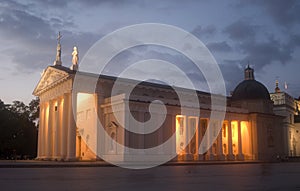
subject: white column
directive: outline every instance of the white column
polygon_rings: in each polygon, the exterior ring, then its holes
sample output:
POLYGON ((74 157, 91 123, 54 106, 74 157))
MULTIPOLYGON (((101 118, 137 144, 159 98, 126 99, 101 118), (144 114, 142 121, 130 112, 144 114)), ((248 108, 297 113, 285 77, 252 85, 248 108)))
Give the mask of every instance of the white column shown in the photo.
POLYGON ((47 155, 48 151, 48 129, 49 113, 49 101, 48 103, 44 103, 44 107, 43 120, 42 137, 42 141, 41 139, 42 145, 42 154, 43 158, 47 158, 48 154, 47 155))
POLYGON ((189 117, 187 114, 184 119, 184 132, 185 138, 184 142, 185 146, 184 151, 185 152, 184 155, 184 160, 190 160, 191 156, 190 158, 189 141, 189 117))
MULTIPOLYGON (((98 128, 104 128, 106 127, 99 124, 103 124, 108 125, 106 124, 105 124, 105 120, 104 113, 103 109, 101 109, 100 105, 104 103, 104 97, 101 93, 103 92, 99 93, 96 93, 95 96, 95 100, 96 106, 95 104, 96 115, 96 119, 95 123, 97 127, 97 136, 96 134, 97 143, 96 150, 97 150, 96 156, 96 160, 102 160, 98 154, 97 156, 97 153, 104 153, 105 149, 105 145, 102 143, 105 143, 105 136, 103 133, 99 133, 100 129, 98 128)), ((122 150, 117 146, 116 151, 122 153, 122 155, 124 151, 122 150)), ((117 131, 117 135, 119 134, 122 128, 119 128, 115 131, 117 131)), ((125 130, 126 129, 123 129, 123 133, 125 130)), ((124 137, 123 140, 125 139, 124 137)), ((123 144, 125 143, 120 143, 123 144)), ((125 135, 124 136, 125 138, 125 135)))
POLYGON ((185 120, 185 130, 184 128, 185 136, 185 146, 186 144, 185 151, 185 155, 186 155, 185 159, 188 160, 189 158, 190 150, 189 146, 190 148, 189 141, 190 135, 188 134, 190 134, 189 130, 190 132, 189 121, 189 117, 190 116, 186 115, 185 120))
POLYGON ((37 155, 37 159, 40 159, 42 156, 42 151, 43 147, 42 143, 43 137, 42 138, 43 134, 43 124, 44 118, 43 120, 44 115, 43 112, 44 114, 44 109, 43 104, 44 103, 40 102, 40 106, 39 121, 38 137, 38 144, 37 155))
POLYGON ((207 141, 207 145, 209 145, 211 142, 211 145, 208 150, 208 154, 209 160, 214 160, 214 154, 212 149, 214 144, 215 143, 211 141, 214 139, 213 132, 215 129, 214 130, 215 126, 214 128, 214 122, 213 120, 209 120, 208 123, 209 124, 207 128, 208 137, 207 141))
POLYGON ((230 160, 234 160, 234 157, 232 149, 232 134, 231 125, 231 121, 228 121, 228 154, 227 159, 230 160))
POLYGON ((59 120, 59 104, 57 100, 54 100, 53 103, 54 106, 53 111, 54 115, 53 116, 53 158, 57 159, 58 157, 58 136, 59 120))
POLYGON ((240 160, 244 160, 244 156, 242 152, 242 144, 241 129, 241 124, 240 126, 241 122, 239 120, 238 122, 238 159, 240 160))
MULTIPOLYGON (((140 149, 139 152, 139 153, 143 154, 145 150, 146 149, 142 149, 145 148, 144 140, 145 138, 144 139, 145 135, 144 137, 144 132, 143 130, 143 134, 142 132, 139 136, 138 144, 140 149)), ((138 115, 139 119, 140 123, 141 121, 141 126, 139 128, 144 130, 144 120, 145 121, 144 117, 144 113, 143 111, 139 111, 138 115)))
POLYGON ((61 151, 62 139, 62 135, 63 119, 63 97, 59 97, 61 98, 58 98, 58 107, 57 111, 58 115, 57 128, 57 157, 58 159, 62 159, 61 151))
MULTIPOLYGON (((203 141, 203 137, 204 133, 203 131, 203 127, 201 123, 201 118, 199 118, 198 125, 199 123, 198 128, 198 132, 199 146, 200 147, 203 141)), ((198 160, 204 160, 204 156, 203 154, 199 154, 199 147, 198 150, 198 160)))
MULTIPOLYGON (((124 116, 125 116, 124 121, 124 143, 126 147, 125 146, 124 154, 126 155, 130 154, 130 152, 129 148, 133 147, 130 144, 130 132, 126 129, 130 129, 130 125, 129 118, 130 110, 127 110, 125 109, 124 116)), ((129 104, 126 100, 124 103, 125 104, 129 104)), ((126 107, 124 108, 129 108, 129 107, 130 106, 126 107)))
POLYGON ((72 93, 69 93, 68 98, 69 96, 68 107, 68 134, 67 139, 68 137, 67 152, 67 160, 76 160, 76 122, 75 124, 76 118, 76 97, 75 95, 73 98, 72 93), (72 103, 72 101, 74 97, 74 101, 72 103), (73 105, 74 102, 74 107, 73 105), (74 108, 74 112, 73 110, 74 108))
POLYGON ((222 121, 218 121, 217 123, 220 128, 221 125, 221 128, 219 132, 218 139, 217 137, 218 147, 217 145, 218 149, 218 153, 217 153, 219 161, 220 160, 224 160, 225 158, 223 151, 223 147, 222 138, 223 134, 222 133, 222 121))
MULTIPOLYGON (((163 123, 162 125, 158 127, 157 125, 158 133, 158 144, 159 148, 158 152, 159 156, 160 154, 164 154, 162 145, 163 143, 163 123)), ((156 113, 157 117, 157 118, 159 121, 163 121, 162 116, 163 114, 156 113)))
POLYGON ((67 136, 68 124, 68 120, 69 106, 68 108, 69 99, 68 94, 65 93, 63 97, 63 104, 61 110, 62 108, 61 115, 62 113, 61 119, 62 117, 61 124, 61 149, 60 147, 61 154, 60 154, 62 159, 65 159, 67 154, 67 142, 68 138, 67 136))
POLYGON ((46 158, 48 159, 52 159, 53 153, 53 102, 51 99, 49 102, 48 120, 48 127, 47 125, 48 129, 47 136, 47 141, 46 146, 47 144, 47 149, 46 158))
MULTIPOLYGON (((174 156, 178 156, 174 154, 178 154, 176 152, 176 143, 177 145, 176 140, 176 116, 175 114, 171 114, 171 132, 175 134, 175 138, 173 139, 172 140, 172 145, 171 154, 174 156)), ((173 158, 176 160, 177 160, 177 157, 173 158)))

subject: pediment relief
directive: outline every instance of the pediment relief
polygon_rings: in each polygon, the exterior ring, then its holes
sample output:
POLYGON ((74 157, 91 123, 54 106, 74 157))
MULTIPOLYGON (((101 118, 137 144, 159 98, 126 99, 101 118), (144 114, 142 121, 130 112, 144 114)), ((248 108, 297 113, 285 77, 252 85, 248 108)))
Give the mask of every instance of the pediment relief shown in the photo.
POLYGON ((47 89, 48 88, 52 87, 54 85, 59 83, 64 80, 68 78, 69 74, 65 71, 57 69, 52 67, 48 67, 43 73, 41 78, 33 93, 34 95, 38 95, 41 92, 47 89))

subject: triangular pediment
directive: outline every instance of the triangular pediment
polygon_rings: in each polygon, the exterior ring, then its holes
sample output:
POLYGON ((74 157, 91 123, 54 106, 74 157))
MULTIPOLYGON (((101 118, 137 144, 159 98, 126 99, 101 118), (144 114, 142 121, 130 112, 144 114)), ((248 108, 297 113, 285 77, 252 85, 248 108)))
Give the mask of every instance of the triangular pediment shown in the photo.
POLYGON ((49 66, 44 70, 38 83, 36 87, 33 92, 33 95, 37 96, 42 92, 43 92, 48 89, 68 78, 73 72, 73 71, 67 68, 62 66, 58 67, 54 66, 49 66))

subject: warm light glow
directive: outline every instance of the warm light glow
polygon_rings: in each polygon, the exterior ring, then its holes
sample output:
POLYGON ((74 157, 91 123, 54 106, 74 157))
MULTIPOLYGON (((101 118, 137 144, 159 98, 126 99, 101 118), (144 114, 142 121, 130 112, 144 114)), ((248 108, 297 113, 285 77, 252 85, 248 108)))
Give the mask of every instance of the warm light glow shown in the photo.
POLYGON ((250 132, 251 134, 249 124, 247 121, 242 121, 241 124, 241 130, 242 146, 242 151, 246 159, 251 159, 252 157, 251 147, 250 132))
POLYGON ((45 141, 44 142, 48 144, 44 144, 44 151, 47 151, 49 142, 48 143, 49 139, 48 141, 49 127, 49 122, 48 124, 49 118, 49 104, 47 103, 45 110, 45 118, 44 123, 45 137, 44 136, 45 141))
MULTIPOLYGON (((95 100, 95 94, 79 93, 77 95, 77 123, 76 123, 78 130, 76 141, 76 156, 77 158, 81 158, 82 160, 95 158, 95 153, 93 153, 93 150, 96 150, 97 142, 97 118, 95 100), (92 149, 88 149, 90 148, 86 145, 92 146, 94 148, 92 149)), ((105 148, 109 148, 108 144, 107 146, 106 144, 105 148)))
POLYGON ((238 154, 238 122, 236 121, 232 121, 231 124, 232 142, 232 146, 233 154, 236 155, 238 154))
POLYGON ((222 146, 224 155, 228 155, 228 122, 225 122, 224 120, 222 127, 222 144, 223 144, 222 146))
POLYGON ((176 115, 176 153, 179 155, 181 155, 185 153, 185 149, 186 131, 186 117, 182 115, 176 115))
POLYGON ((82 106, 81 105, 86 103, 87 101, 88 100, 94 97, 94 95, 93 94, 83 93, 78 93, 77 96, 77 102, 78 106, 82 106))
POLYGON ((189 153, 194 154, 198 154, 198 123, 198 117, 189 117, 188 120, 188 133, 189 135, 188 140, 190 140, 189 143, 189 153))

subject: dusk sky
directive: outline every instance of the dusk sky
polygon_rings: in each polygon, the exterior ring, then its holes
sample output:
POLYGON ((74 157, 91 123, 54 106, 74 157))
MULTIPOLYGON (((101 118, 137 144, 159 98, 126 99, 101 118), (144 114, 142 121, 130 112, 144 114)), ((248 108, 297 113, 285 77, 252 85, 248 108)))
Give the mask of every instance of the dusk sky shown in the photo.
MULTIPOLYGON (((0 0, 0 84, 1 92, 0 99, 9 104, 14 100, 20 100, 27 103, 34 98, 32 93, 39 80, 43 69, 54 63, 56 52, 56 38, 59 30, 62 35, 62 62, 64 66, 71 67, 71 55, 73 46, 77 46, 79 50, 79 60, 91 46, 105 35, 121 27, 141 23, 162 23, 176 26, 190 32, 204 42, 218 62, 224 77, 228 94, 232 91, 239 82, 243 80, 243 71, 248 63, 254 68, 256 79, 266 85, 269 91, 274 92, 275 82, 277 78, 281 89, 298 98, 300 94, 300 1, 294 0, 232 0, 228 1, 206 0, 193 1, 189 0, 182 1, 178 0, 148 0, 98 0, 72 1, 62 0, 58 1, 52 0, 0 0), (283 89, 285 81, 288 86, 287 90, 283 89)), ((132 50, 119 56, 113 64, 118 68, 122 65, 142 57, 166 59, 170 61, 185 62, 182 57, 170 58, 168 51, 159 51, 155 48, 146 48, 141 51, 132 50)))

